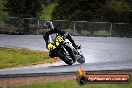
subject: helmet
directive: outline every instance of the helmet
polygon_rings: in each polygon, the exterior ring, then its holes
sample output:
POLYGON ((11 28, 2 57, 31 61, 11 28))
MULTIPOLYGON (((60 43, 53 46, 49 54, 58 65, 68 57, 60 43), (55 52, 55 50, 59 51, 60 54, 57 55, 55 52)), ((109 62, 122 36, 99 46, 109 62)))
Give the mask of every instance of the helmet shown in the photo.
POLYGON ((50 21, 46 21, 44 26, 45 28, 49 28, 53 29, 54 27, 52 22, 50 21))

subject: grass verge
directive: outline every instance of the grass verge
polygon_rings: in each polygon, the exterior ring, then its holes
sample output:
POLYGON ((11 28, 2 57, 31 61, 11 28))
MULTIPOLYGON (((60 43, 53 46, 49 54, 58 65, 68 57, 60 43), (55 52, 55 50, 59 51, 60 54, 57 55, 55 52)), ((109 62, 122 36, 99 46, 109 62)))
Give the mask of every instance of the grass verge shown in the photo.
POLYGON ((12 48, 0 47, 0 68, 12 67, 19 66, 32 65, 36 64, 47 63, 52 62, 60 60, 58 59, 50 59, 48 56, 48 52, 46 51, 33 50, 22 48, 23 49, 17 48, 12 48))
POLYGON ((86 84, 82 86, 78 85, 75 80, 64 80, 62 81, 56 81, 44 83, 39 83, 27 85, 18 86, 16 87, 10 86, 7 88, 70 88, 68 87, 73 88, 132 88, 132 83, 128 84, 86 84))

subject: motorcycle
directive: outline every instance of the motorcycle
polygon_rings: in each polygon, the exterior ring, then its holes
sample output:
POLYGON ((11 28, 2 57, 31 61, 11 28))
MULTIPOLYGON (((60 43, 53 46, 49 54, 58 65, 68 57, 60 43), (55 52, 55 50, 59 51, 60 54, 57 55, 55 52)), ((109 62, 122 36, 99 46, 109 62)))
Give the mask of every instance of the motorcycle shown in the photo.
POLYGON ((82 52, 78 50, 73 47, 71 42, 67 39, 66 38, 65 36, 59 35, 56 33, 55 35, 53 34, 49 35, 49 39, 48 50, 53 51, 54 51, 57 56, 66 63, 66 64, 71 65, 77 61, 77 62, 81 64, 85 62, 85 58, 84 57, 81 53, 82 52))

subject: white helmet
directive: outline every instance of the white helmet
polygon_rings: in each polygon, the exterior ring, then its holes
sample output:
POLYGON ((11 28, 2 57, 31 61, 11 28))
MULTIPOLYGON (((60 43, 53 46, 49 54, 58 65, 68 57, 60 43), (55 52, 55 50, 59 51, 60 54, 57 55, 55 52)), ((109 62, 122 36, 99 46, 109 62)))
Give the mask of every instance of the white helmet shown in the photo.
POLYGON ((53 23, 50 21, 46 21, 44 26, 46 27, 44 28, 49 28, 54 29, 53 23))

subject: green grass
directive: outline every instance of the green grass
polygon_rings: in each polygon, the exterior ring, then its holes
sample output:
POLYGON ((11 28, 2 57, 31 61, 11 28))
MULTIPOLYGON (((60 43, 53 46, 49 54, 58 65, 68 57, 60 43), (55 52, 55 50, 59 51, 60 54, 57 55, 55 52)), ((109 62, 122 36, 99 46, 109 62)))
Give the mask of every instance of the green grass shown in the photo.
POLYGON ((18 66, 22 66, 36 64, 44 63, 53 62, 57 60, 59 59, 54 60, 56 59, 50 59, 48 56, 48 51, 46 52, 47 51, 32 50, 26 49, 12 48, 0 47, 0 68, 13 67, 18 66))
POLYGON ((41 16, 42 15, 41 17, 45 19, 51 20, 51 17, 53 9, 57 4, 54 2, 52 3, 43 9, 41 16))
POLYGON ((56 81, 44 83, 39 83, 27 85, 18 86, 16 87, 10 86, 7 88, 132 88, 132 83, 128 84, 86 84, 82 86, 78 85, 75 80, 65 80, 61 81, 56 81))

